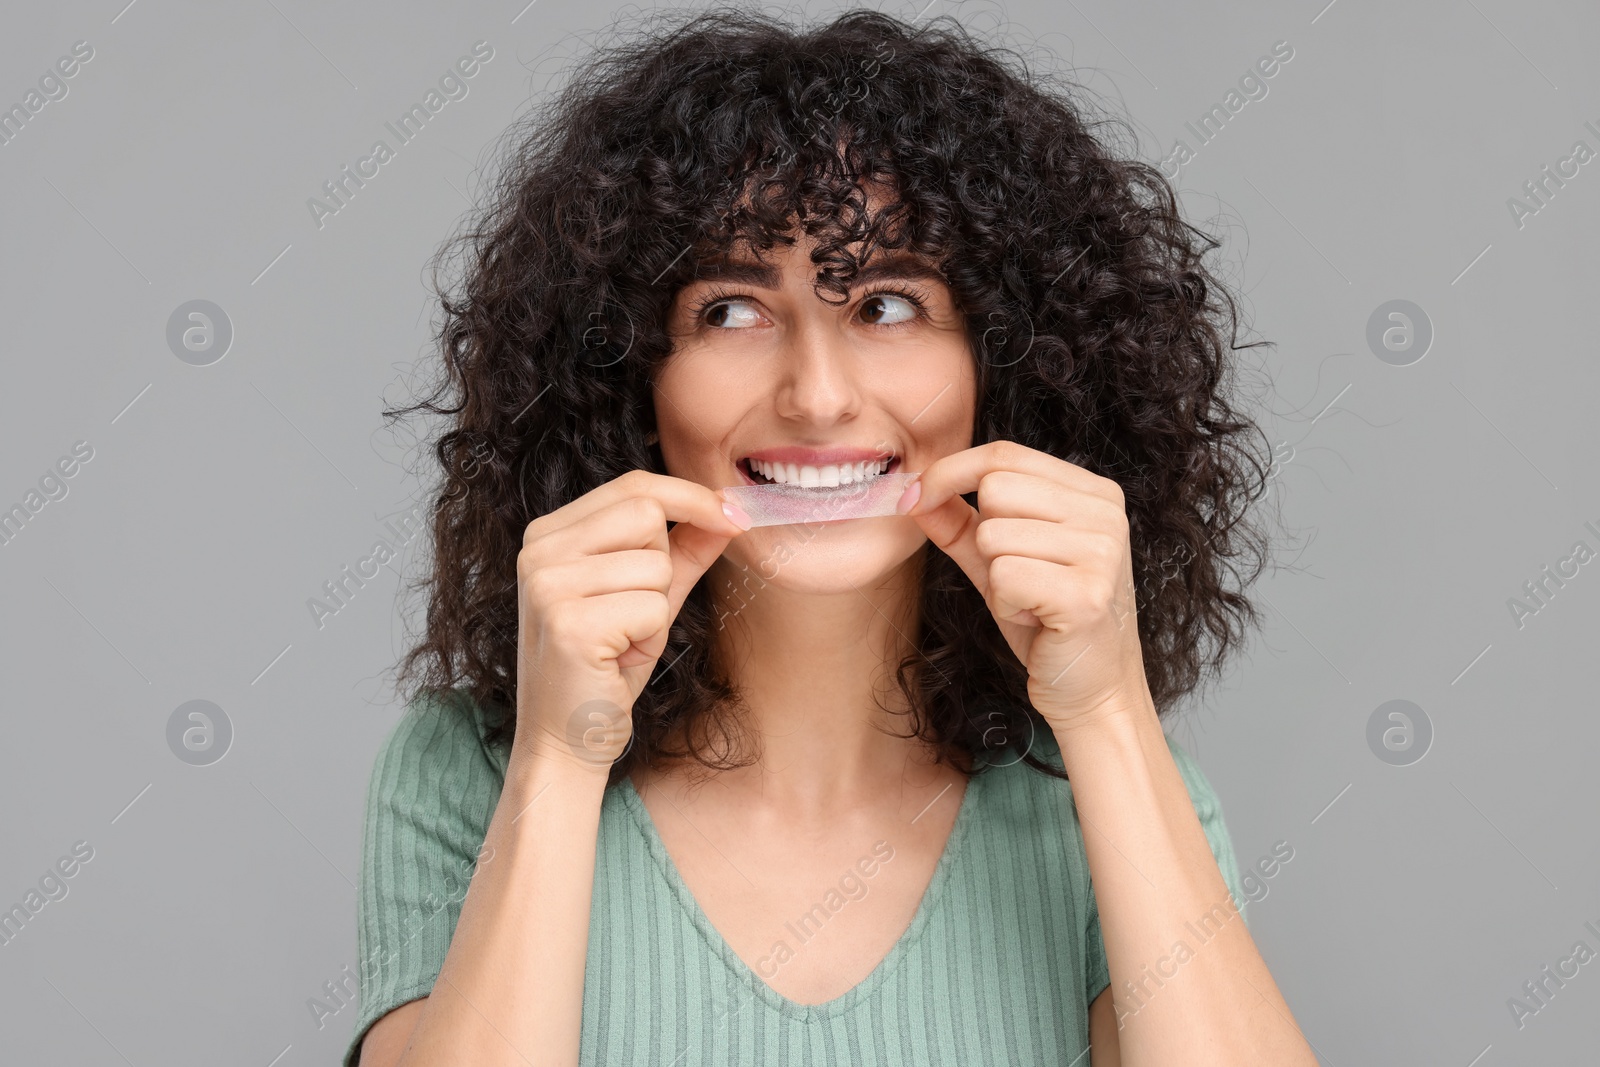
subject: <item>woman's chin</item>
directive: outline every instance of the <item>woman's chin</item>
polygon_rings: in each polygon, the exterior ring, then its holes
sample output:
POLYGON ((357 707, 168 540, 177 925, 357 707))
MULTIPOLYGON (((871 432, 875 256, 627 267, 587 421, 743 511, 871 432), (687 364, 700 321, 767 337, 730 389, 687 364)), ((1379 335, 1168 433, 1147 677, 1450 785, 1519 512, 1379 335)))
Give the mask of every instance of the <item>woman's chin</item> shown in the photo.
POLYGON ((753 528, 730 542, 723 557, 749 569, 762 580, 798 592, 820 594, 858 590, 883 578, 902 565, 927 539, 912 521, 896 515, 799 525, 782 525, 753 528))

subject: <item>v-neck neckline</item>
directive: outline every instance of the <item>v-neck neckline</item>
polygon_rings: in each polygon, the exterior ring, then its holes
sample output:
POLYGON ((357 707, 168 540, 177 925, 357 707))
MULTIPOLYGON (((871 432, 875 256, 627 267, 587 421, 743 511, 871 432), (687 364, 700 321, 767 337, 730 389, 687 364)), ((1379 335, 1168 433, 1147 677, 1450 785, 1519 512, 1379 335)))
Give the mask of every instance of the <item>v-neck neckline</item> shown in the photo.
POLYGON ((959 809, 937 864, 909 925, 871 972, 857 984, 833 999, 815 1004, 804 1004, 790 999, 769 985, 743 960, 711 922, 682 877, 629 775, 622 776, 620 797, 644 837, 647 847, 666 879, 678 903, 715 954, 762 1001, 785 1016, 804 1021, 831 1018, 840 1015, 873 995, 895 970, 919 940, 943 896, 954 865, 962 851, 973 817, 976 790, 984 774, 968 778, 959 809))

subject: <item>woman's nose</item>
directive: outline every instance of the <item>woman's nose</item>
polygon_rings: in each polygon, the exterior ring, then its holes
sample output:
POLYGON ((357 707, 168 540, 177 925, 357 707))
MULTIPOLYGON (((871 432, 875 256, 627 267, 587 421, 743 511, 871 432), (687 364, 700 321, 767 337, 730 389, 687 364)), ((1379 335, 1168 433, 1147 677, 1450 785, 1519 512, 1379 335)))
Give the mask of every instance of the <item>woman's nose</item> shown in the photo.
POLYGON ((778 394, 779 413, 785 417, 800 419, 822 425, 829 425, 855 413, 861 405, 858 358, 843 338, 825 328, 797 331, 783 353, 783 372, 778 394))

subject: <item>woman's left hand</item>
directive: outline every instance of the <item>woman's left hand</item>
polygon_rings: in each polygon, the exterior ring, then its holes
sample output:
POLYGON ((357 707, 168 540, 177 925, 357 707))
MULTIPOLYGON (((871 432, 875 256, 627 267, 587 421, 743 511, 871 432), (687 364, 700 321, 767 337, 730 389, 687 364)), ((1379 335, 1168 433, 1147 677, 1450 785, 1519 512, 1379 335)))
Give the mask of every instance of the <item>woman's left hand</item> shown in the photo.
POLYGON ((955 560, 981 593, 1008 644, 1029 672, 1029 699, 1058 735, 1066 728, 1120 712, 1149 697, 1134 607, 1134 586, 1125 499, 1119 484, 1069 462, 1004 439, 945 456, 928 465, 913 487, 922 487, 909 514, 933 543, 955 560), (976 511, 959 494, 977 492, 976 511))

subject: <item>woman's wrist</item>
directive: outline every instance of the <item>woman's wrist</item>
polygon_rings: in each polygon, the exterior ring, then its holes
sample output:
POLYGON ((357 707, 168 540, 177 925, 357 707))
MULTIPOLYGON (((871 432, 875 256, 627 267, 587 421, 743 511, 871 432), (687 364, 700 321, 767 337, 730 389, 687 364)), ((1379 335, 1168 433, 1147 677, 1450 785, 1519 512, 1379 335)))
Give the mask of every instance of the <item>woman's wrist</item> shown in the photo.
POLYGON ((507 765, 506 788, 531 786, 536 791, 548 785, 572 783, 580 786, 597 782, 603 784, 608 781, 612 763, 596 758, 594 753, 563 750, 561 746, 543 742, 514 739, 507 765))
POLYGON ((1147 752, 1165 748, 1164 732, 1148 690, 1129 690, 1104 702, 1091 712, 1075 718, 1070 724, 1056 726, 1053 731, 1067 771, 1071 775, 1073 763, 1101 757, 1110 752, 1147 752))
POLYGON ((1145 679, 1141 676, 1107 695, 1094 706, 1072 716, 1069 721, 1052 723, 1052 729, 1059 743, 1065 746, 1076 737, 1100 738, 1126 731, 1132 725, 1160 722, 1145 679))

